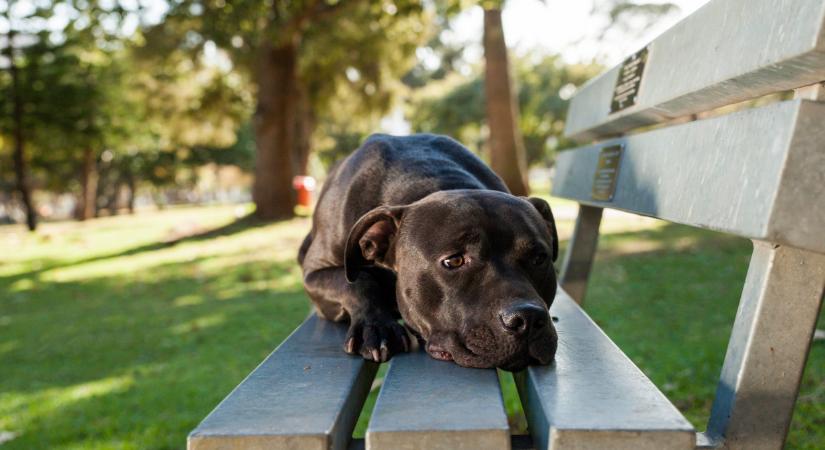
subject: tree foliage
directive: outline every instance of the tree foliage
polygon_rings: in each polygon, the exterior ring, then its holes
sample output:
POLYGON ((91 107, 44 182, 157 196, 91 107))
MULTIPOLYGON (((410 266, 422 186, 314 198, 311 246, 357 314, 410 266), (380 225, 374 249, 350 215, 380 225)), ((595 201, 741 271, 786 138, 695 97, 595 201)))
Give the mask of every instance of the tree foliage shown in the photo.
POLYGON ((676 13, 681 9, 675 4, 670 2, 653 3, 630 0, 603 0, 595 2, 591 14, 603 16, 608 19, 598 34, 599 39, 603 40, 608 39, 608 31, 616 31, 625 36, 638 37, 664 16, 676 13))
POLYGON ((325 0, 304 0, 276 2, 205 0, 183 0, 172 3, 164 23, 147 32, 147 47, 167 53, 173 50, 193 52, 207 45, 214 45, 227 55, 234 69, 243 74, 256 98, 255 129, 258 159, 254 195, 259 215, 268 219, 292 215, 291 176, 305 170, 309 141, 318 122, 324 120, 333 102, 344 97, 356 114, 367 115, 388 110, 400 84, 396 81, 411 65, 415 49, 427 35, 430 15, 420 0, 334 2, 325 0))
MULTIPOLYGON (((142 20, 139 12, 131 2, 35 2, 35 7, 19 9, 6 25, 24 37, 14 53, 19 72, 18 90, 24 103, 23 114, 27 153, 36 187, 57 193, 81 193, 80 202, 100 203, 100 192, 116 192, 118 185, 127 184, 134 190, 142 179, 151 183, 159 180, 151 173, 178 170, 173 167, 164 167, 163 161, 178 161, 177 157, 164 157, 163 152, 186 152, 197 146, 231 147, 236 140, 235 132, 248 117, 252 107, 245 81, 238 75, 199 55, 170 52, 161 62, 139 57, 144 39, 141 31, 124 36, 122 27, 129 21, 142 20), (107 171, 102 180, 115 186, 95 186, 97 168, 107 171), (50 21, 57 14, 66 21, 50 21)), ((0 158, 7 158, 6 148, 11 134, 11 94, 0 97, 0 133, 1 139, 0 158)), ((12 87, 7 70, 0 73, 0 89, 5 95, 12 87)), ((0 164, 0 177, 9 185, 9 165, 0 164)))
MULTIPOLYGON (((573 144, 563 137, 564 120, 570 97, 577 86, 581 85, 600 71, 600 67, 595 65, 566 65, 556 56, 529 56, 514 60, 514 71, 517 81, 517 98, 520 111, 519 127, 524 138, 528 164, 551 164, 555 151, 569 147, 573 144)), ((408 110, 413 128, 417 131, 427 131, 452 135, 469 145, 471 149, 481 154, 486 153, 487 137, 482 74, 478 73, 465 82, 461 77, 454 77, 422 93, 414 99, 408 110)))

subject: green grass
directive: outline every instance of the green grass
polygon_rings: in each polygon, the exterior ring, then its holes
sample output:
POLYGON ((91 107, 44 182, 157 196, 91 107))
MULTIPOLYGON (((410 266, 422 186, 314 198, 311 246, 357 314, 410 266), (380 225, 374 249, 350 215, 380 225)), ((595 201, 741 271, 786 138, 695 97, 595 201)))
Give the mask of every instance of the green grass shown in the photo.
MULTIPOLYGON (((16 226, 0 226, 0 396, 0 436, 16 436, 1 447, 12 449, 55 448, 184 448, 186 434, 305 317, 309 309, 293 256, 309 224, 306 218, 271 225, 236 220, 236 207, 203 207, 94 220, 87 223, 49 223, 32 236, 16 226), (199 232, 203 235, 170 246, 164 242, 199 232)), ((585 309, 700 429, 707 418, 750 253, 748 241, 648 220, 630 221, 618 219, 606 221, 585 309)), ((788 448, 821 448, 825 437, 825 344, 814 343, 789 439, 788 448)), ((502 374, 505 399, 514 427, 524 427, 511 377, 502 374)), ((373 391, 355 433, 362 436, 375 395, 373 391)), ((560 222, 561 236, 569 236, 571 222, 560 222)))
POLYGON ((228 229, 224 236, 167 246, 157 243, 185 231, 218 227, 234 220, 233 208, 179 209, 145 216, 103 219, 84 224, 46 224, 38 234, 30 237, 17 229, 0 231, 4 257, 0 270, 0 372, 0 430, 20 434, 3 448, 183 448, 187 433, 308 314, 309 307, 303 293, 293 251, 306 227, 307 220, 257 227, 253 224, 228 229))

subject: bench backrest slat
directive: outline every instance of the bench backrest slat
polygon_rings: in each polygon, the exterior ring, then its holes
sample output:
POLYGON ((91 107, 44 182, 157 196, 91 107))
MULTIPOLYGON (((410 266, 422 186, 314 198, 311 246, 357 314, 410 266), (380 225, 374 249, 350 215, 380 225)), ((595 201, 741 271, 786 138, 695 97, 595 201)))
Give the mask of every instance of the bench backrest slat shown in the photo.
POLYGON ((825 253, 825 241, 821 234, 825 224, 825 103, 795 100, 743 111, 720 117, 689 123, 607 141, 595 145, 560 153, 557 160, 552 194, 594 206, 618 209, 694 226, 712 229, 825 253), (612 201, 593 200, 593 183, 601 149, 618 144, 624 145, 612 201))
POLYGON ((454 363, 435 360, 422 351, 396 355, 392 359, 369 424, 366 438, 367 448, 372 450, 408 448, 446 449, 504 449, 510 446, 509 428, 496 370, 465 369, 454 363))
POLYGON ((347 354, 340 349, 346 334, 346 325, 323 320, 313 315, 298 328, 213 410, 189 436, 188 444, 189 450, 207 450, 227 448, 272 448, 345 449, 349 444, 353 428, 378 366, 347 354))
POLYGON ((635 104, 611 114, 611 105, 621 65, 610 70, 583 86, 572 101, 567 119, 565 134, 579 140, 619 134, 634 128, 701 112, 775 92, 796 88, 825 80, 825 4, 820 0, 714 0, 664 33, 648 45, 647 60, 635 104))

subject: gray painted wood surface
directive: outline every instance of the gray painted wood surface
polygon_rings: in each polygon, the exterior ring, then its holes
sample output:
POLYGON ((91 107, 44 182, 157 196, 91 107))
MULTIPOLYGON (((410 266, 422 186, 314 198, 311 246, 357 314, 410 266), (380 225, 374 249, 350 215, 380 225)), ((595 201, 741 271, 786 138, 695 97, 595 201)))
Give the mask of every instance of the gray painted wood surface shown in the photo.
POLYGON ((515 376, 536 448, 559 450, 608 448, 616 450, 694 449, 696 435, 691 425, 656 387, 599 328, 565 292, 560 289, 550 313, 558 317, 557 327, 561 341, 554 366, 532 366, 515 376))
POLYGON ((298 328, 213 410, 188 437, 189 450, 206 450, 236 448, 253 449, 342 449, 347 447, 355 424, 378 365, 343 352, 342 345, 346 332, 346 325, 329 322, 312 315, 298 328))
POLYGON ((719 440, 723 439, 727 450, 777 450, 782 448, 792 417, 794 406, 821 304, 825 285, 825 255, 763 242, 755 242, 754 250, 731 335, 706 435, 719 440))
POLYGON ((611 101, 620 66, 615 67, 584 85, 572 100, 566 123, 566 135, 581 140, 618 134, 637 127, 704 111, 771 93, 803 86, 825 80, 825 0, 713 0, 655 39, 649 46, 649 57, 635 106, 609 115, 611 101))
POLYGON ((556 172, 553 183, 553 195, 598 207, 619 209, 672 221, 825 253, 825 200, 825 103, 794 100, 747 110, 716 118, 698 121, 604 142, 600 144, 560 153, 557 158, 556 172), (591 201, 591 189, 600 147, 623 143, 625 150, 619 170, 616 192, 611 202, 591 201))
POLYGON ((561 275, 559 279, 559 284, 577 303, 582 304, 584 300, 590 273, 598 245, 599 231, 603 210, 604 209, 580 204, 573 233, 562 264, 561 275))
POLYGON ((509 429, 496 370, 463 368, 454 363, 435 360, 422 351, 412 353, 397 355, 392 359, 367 430, 366 445, 368 450, 397 449, 442 449, 447 450, 510 449, 509 429))

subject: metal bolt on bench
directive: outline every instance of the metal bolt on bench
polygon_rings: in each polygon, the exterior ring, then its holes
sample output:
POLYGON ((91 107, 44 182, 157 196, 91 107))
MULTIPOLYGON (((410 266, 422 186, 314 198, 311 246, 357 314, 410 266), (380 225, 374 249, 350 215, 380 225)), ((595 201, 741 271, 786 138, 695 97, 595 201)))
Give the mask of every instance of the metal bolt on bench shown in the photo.
POLYGON ((549 449, 781 449, 787 433, 825 286, 825 87, 825 0, 713 0, 622 63, 586 84, 572 101, 565 134, 590 144, 558 155, 552 195, 580 202, 580 212, 562 269, 561 288, 551 310, 563 340, 554 366, 531 367, 515 376, 532 437, 511 437, 495 370, 465 369, 418 352, 393 357, 363 441, 350 438, 378 366, 340 351, 346 327, 311 316, 207 416, 188 438, 190 450, 241 448, 493 449, 524 448, 549 449), (603 208, 612 208, 750 238, 755 245, 707 428, 700 434, 580 308, 597 244, 603 208), (676 119, 699 115, 728 105, 791 89, 796 90, 795 99, 681 124, 676 119), (638 128, 657 124, 662 127, 621 136, 638 128))

